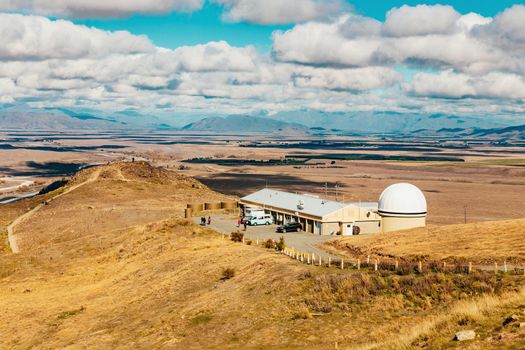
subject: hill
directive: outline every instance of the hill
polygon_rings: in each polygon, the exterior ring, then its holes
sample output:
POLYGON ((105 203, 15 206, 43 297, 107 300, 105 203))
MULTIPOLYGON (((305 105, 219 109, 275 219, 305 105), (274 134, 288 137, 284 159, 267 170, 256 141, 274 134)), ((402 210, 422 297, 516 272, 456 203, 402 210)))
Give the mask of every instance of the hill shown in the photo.
POLYGON ((525 140, 525 125, 520 125, 518 126, 514 126, 502 128, 496 128, 488 129, 476 130, 470 133, 470 135, 474 136, 493 137, 497 138, 499 141, 504 140, 512 139, 519 140, 525 140))
POLYGON ((517 120, 511 120, 504 118, 493 117, 489 118, 449 115, 440 113, 434 114, 412 113, 382 112, 323 112, 311 110, 299 110, 301 111, 281 112, 268 117, 272 119, 289 122, 299 122, 304 125, 310 127, 323 127, 328 130, 331 129, 367 134, 368 133, 408 133, 415 132, 419 130, 426 130, 431 133, 441 129, 500 128, 515 124, 517 120))
POLYGON ((145 128, 163 130, 175 128, 163 120, 150 116, 144 116, 140 114, 126 113, 116 113, 115 116, 105 116, 101 113, 79 112, 63 108, 33 108, 25 106, 5 106, 0 108, 0 129, 7 130, 132 130, 145 128))
POLYGON ((454 274, 428 273, 423 275, 337 269, 308 266, 264 247, 232 242, 213 232, 181 218, 186 203, 190 201, 216 201, 226 199, 194 179, 144 163, 119 163, 83 170, 73 177, 67 186, 32 201, 0 206, 0 219, 8 212, 12 219, 45 198, 49 202, 17 225, 14 230, 20 249, 20 254, 0 253, 0 348, 17 349, 37 348, 48 349, 64 348, 117 349, 141 348, 156 349, 333 349, 336 341, 340 349, 449 348, 458 345, 451 339, 458 329, 475 328, 482 336, 467 345, 479 348, 502 348, 510 344, 518 348, 525 345, 520 329, 500 326, 508 314, 521 314, 525 300, 523 276, 505 275, 495 278, 493 273, 454 274))
POLYGON ((478 264, 492 266, 496 261, 501 265, 505 259, 509 264, 525 265, 525 242, 522 237, 525 230, 525 219, 519 220, 484 222, 461 225, 432 226, 391 233, 342 238, 326 243, 327 248, 349 257, 358 255, 363 256, 370 255, 393 259, 396 258, 410 260, 441 260, 451 262, 472 262, 478 264))
POLYGON ((302 133, 306 132, 308 128, 298 123, 291 123, 275 120, 269 118, 263 117, 236 115, 224 117, 211 117, 189 124, 182 128, 183 130, 192 131, 228 132, 252 132, 271 133, 276 132, 280 133, 285 132, 297 132, 302 133))

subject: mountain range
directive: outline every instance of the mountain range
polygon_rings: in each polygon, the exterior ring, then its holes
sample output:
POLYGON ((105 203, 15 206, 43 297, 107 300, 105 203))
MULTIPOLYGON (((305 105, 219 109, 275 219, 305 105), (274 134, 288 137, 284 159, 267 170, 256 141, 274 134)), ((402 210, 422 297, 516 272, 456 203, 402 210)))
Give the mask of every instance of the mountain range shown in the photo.
POLYGON ((510 118, 497 116, 490 117, 459 116, 443 114, 432 114, 384 112, 368 112, 350 113, 307 110, 269 114, 263 112, 251 115, 205 116, 201 115, 171 115, 162 117, 146 115, 133 110, 123 111, 107 114, 94 111, 75 111, 64 108, 34 108, 26 106, 5 105, 0 107, 0 130, 176 130, 206 132, 237 133, 248 132, 304 134, 324 133, 365 134, 409 134, 434 135, 499 137, 505 139, 525 139, 524 130, 525 118, 519 117, 510 118))

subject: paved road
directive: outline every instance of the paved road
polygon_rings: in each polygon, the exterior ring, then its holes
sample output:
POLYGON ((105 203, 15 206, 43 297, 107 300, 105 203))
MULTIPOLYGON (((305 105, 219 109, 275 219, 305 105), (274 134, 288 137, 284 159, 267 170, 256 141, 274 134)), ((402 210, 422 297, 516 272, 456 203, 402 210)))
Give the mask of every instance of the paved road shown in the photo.
MULTIPOLYGON (((306 253, 313 253, 326 259, 330 256, 333 258, 336 257, 316 246, 335 237, 329 236, 322 236, 305 233, 304 232, 300 233, 275 233, 277 225, 269 225, 267 226, 248 226, 244 237, 254 240, 258 240, 260 241, 270 239, 276 240, 277 242, 282 235, 285 239, 285 243, 287 247, 292 248, 298 251, 306 253)), ((212 222, 210 228, 220 233, 230 234, 231 232, 239 229, 236 225, 236 220, 220 216, 212 216, 212 222)), ((200 224, 200 216, 193 219, 195 223, 200 224)), ((241 225, 241 230, 244 230, 241 225)))

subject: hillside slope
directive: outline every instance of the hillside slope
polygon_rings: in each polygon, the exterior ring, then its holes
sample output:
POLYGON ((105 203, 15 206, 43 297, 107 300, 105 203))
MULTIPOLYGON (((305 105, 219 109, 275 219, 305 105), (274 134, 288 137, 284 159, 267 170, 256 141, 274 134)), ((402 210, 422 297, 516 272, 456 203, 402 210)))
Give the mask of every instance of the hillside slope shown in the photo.
MULTIPOLYGON (((512 334, 515 346, 525 345, 525 338, 515 338, 522 333, 501 328, 501 321, 510 313, 519 313, 525 301, 522 276, 507 275, 495 280, 492 274, 476 273, 468 276, 459 274, 398 275, 384 271, 380 273, 308 266, 273 251, 230 241, 211 231, 181 219, 182 209, 189 200, 216 201, 224 198, 193 179, 146 164, 123 163, 84 170, 75 176, 68 186, 74 186, 97 174, 96 179, 52 201, 16 228, 21 254, 0 254, 0 348, 17 349, 39 348, 146 349, 333 349, 336 341, 341 349, 444 348, 458 345, 451 340, 455 331, 468 327, 477 329, 483 336, 470 345, 480 348, 501 348, 512 334), (234 275, 224 279, 226 267, 234 270, 234 275), (504 334, 500 339, 488 339, 495 334, 504 334)), ((10 207, 1 206, 0 216, 10 207)))
POLYGON ((501 265, 504 260, 510 263, 518 265, 525 265, 525 242, 524 238, 525 226, 525 219, 520 220, 500 221, 473 223, 462 225, 430 226, 426 228, 419 228, 396 232, 343 238, 327 242, 326 247, 348 256, 365 256, 369 254, 387 257, 395 257, 407 259, 442 260, 452 262, 471 262, 479 264, 492 265, 497 261, 501 265))

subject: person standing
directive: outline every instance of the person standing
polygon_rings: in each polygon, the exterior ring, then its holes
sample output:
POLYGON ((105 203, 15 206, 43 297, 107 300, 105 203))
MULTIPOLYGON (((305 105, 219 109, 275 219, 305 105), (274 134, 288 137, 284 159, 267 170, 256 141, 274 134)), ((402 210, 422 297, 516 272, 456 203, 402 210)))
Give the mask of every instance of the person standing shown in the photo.
POLYGON ((208 217, 208 223, 207 221, 208 226, 211 225, 211 216, 208 217))
POLYGON ((244 221, 244 231, 247 231, 247 221, 244 221))
POLYGON ((237 220, 237 225, 236 223, 237 228, 239 228, 241 224, 241 222, 240 218, 238 219, 237 220))

